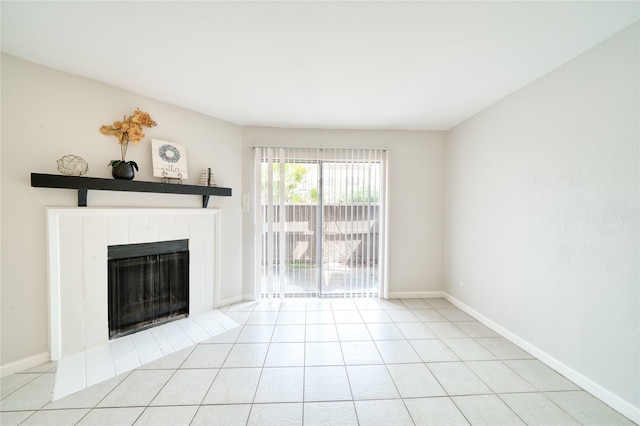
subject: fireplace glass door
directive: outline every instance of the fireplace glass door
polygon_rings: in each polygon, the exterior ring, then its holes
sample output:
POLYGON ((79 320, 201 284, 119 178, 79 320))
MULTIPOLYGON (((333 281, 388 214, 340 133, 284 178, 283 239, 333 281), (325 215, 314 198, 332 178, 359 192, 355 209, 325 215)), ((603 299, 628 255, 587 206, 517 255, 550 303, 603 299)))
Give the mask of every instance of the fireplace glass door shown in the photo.
POLYGON ((118 337, 156 325, 187 316, 189 312, 189 261, 188 240, 173 241, 117 246, 109 246, 108 285, 109 339, 118 337))

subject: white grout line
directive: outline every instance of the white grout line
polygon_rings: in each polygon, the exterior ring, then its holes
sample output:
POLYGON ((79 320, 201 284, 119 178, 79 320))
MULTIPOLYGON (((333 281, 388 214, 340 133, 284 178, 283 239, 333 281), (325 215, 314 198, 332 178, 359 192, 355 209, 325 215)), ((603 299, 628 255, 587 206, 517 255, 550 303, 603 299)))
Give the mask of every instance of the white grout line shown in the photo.
POLYGON ((117 375, 127 372, 140 366, 141 364, 134 346, 129 335, 123 338, 109 342, 109 346, 116 375, 117 375))
POLYGON ((149 363, 164 356, 163 353, 150 330, 146 330, 142 332, 132 335, 132 341, 137 352, 142 365, 149 363))
POLYGON ((115 371, 110 349, 108 344, 105 344, 89 349, 85 352, 86 356, 86 360, 85 364, 86 368, 86 386, 88 387, 106 380, 115 376, 115 371))
POLYGON ((154 338, 154 341, 157 343, 163 354, 165 356, 169 355, 175 352, 175 350, 169 341, 159 328, 154 328, 149 330, 154 338))

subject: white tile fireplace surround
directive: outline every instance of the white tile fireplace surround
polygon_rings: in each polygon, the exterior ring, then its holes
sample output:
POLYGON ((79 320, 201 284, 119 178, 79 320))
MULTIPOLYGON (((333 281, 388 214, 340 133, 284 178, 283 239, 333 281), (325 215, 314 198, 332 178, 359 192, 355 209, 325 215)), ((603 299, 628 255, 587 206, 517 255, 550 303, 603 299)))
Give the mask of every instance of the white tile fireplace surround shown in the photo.
MULTIPOLYGON (((121 208, 47 208, 48 256, 50 327, 50 351, 52 360, 61 360, 60 367, 64 365, 65 360, 109 346, 108 315, 107 247, 113 245, 144 243, 182 239, 189 239, 189 308, 190 316, 210 322, 207 313, 217 307, 219 299, 218 277, 219 223, 219 211, 215 209, 143 209, 121 208)), ((182 328, 189 327, 189 322, 183 322, 182 328)))
POLYGON ((56 360, 63 356, 85 350, 108 342, 107 246, 185 239, 189 240, 190 263, 189 272, 189 308, 191 314, 213 309, 217 304, 217 267, 216 262, 218 209, 207 209, 53 208, 47 208, 48 223, 50 314, 50 346, 52 359, 56 360))

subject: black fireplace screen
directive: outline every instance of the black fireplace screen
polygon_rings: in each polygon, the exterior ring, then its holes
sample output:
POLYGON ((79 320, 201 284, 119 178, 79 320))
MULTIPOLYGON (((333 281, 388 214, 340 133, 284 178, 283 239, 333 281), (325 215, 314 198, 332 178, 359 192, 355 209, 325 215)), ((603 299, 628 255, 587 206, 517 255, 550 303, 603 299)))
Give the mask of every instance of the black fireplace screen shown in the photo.
POLYGON ((108 309, 109 339, 123 336, 136 331, 188 316, 189 310, 189 262, 188 239, 149 243, 113 246, 108 246, 108 309))

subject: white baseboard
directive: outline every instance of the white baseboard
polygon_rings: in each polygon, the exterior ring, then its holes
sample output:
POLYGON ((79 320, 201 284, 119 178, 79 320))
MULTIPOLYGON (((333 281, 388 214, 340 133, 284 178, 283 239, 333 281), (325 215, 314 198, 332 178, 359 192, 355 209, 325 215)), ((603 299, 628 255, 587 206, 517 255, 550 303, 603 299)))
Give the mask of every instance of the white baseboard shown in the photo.
POLYGON ((219 300, 219 307, 222 307, 230 305, 236 303, 241 302, 243 299, 243 295, 238 295, 240 296, 235 296, 230 298, 222 299, 219 300))
POLYGON ((529 353, 548 366, 564 376, 597 398, 634 422, 640 425, 640 407, 636 407, 627 401, 621 398, 592 380, 578 372, 512 332, 476 311, 467 305, 443 291, 443 297, 457 307, 473 317, 505 338, 529 353))
POLYGON ((445 297, 446 292, 440 291, 415 291, 411 292, 389 292, 389 299, 401 299, 422 298, 441 298, 445 297))
POLYGON ((50 361, 50 355, 47 351, 39 354, 3 365, 0 366, 0 377, 4 377, 8 375, 24 371, 29 369, 46 363, 50 361))
MULTIPOLYGON (((396 299, 427 298, 444 298, 446 293, 442 291, 415 291, 411 292, 390 292, 388 299, 396 299)), ((259 296, 255 294, 243 294, 242 296, 226 299, 220 301, 220 306, 225 306, 232 303, 237 303, 241 301, 251 301, 260 300, 259 296)))

